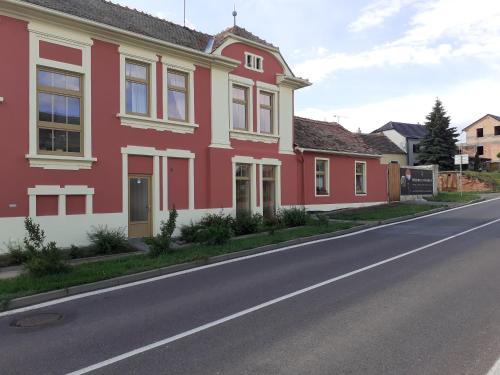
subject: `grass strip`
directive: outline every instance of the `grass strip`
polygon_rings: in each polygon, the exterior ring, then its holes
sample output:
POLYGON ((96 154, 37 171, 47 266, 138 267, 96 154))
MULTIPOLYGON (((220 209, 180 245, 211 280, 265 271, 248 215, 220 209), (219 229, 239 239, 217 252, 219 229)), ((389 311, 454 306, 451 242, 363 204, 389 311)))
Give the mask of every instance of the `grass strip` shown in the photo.
POLYGON ((477 193, 469 192, 464 192, 461 194, 458 192, 440 192, 437 196, 424 198, 429 201, 440 202, 468 202, 479 199, 481 197, 477 193))
POLYGON ((416 214, 428 211, 440 207, 435 205, 417 204, 396 203, 392 204, 368 207, 337 212, 330 215, 330 218, 338 220, 373 221, 391 219, 404 216, 416 214))

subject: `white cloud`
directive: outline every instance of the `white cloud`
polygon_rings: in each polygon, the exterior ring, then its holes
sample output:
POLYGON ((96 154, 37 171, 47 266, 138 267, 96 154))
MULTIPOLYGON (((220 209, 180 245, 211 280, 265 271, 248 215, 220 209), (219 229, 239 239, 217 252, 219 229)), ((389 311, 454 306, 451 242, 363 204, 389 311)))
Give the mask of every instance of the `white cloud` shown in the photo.
MULTIPOLYGON (((357 131, 358 127, 364 132, 370 132, 390 121, 395 121, 424 124, 426 115, 430 112, 436 98, 436 92, 425 93, 393 98, 386 100, 367 104, 357 107, 335 108, 329 109, 307 108, 297 111, 297 115, 320 120, 337 121, 336 116, 340 116, 339 122, 351 131, 357 131)), ((500 114, 500 106, 498 102, 498 88, 500 84, 500 76, 495 79, 470 81, 460 84, 442 91, 439 95, 452 121, 452 125, 462 129, 469 124, 478 119, 487 113, 500 114)))
POLYGON ((362 9, 361 16, 349 25, 349 31, 358 32, 380 25, 388 18, 400 12, 403 7, 412 3, 416 0, 378 0, 362 9))
POLYGON ((313 58, 305 61, 294 66, 294 70, 300 76, 309 78, 314 82, 318 82, 326 78, 336 71, 409 64, 425 65, 440 63, 446 59, 459 58, 478 58, 497 66, 500 55, 500 1, 496 0, 459 1, 453 0, 437 0, 431 3, 420 3, 417 12, 412 19, 408 31, 399 39, 374 47, 370 50, 356 53, 327 53, 323 50, 313 58))

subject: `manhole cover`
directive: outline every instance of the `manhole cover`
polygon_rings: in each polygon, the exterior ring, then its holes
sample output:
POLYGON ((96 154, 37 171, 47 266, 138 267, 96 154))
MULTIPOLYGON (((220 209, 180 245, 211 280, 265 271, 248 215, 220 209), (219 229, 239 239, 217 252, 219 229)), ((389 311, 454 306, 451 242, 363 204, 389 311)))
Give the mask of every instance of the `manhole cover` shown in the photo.
POLYGON ((59 320, 63 317, 61 314, 53 313, 46 313, 42 314, 39 314, 22 318, 15 321, 10 325, 17 327, 36 327, 48 324, 59 320))

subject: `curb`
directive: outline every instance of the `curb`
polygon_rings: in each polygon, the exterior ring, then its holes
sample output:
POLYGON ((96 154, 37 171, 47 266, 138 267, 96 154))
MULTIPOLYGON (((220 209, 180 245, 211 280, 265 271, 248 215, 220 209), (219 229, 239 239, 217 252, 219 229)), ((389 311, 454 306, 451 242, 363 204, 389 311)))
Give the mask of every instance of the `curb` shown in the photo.
POLYGON ((278 243, 216 256, 205 259, 160 268, 95 282, 66 288, 38 294, 12 299, 2 308, 0 305, 0 311, 6 311, 24 307, 74 295, 126 284, 172 273, 242 257, 266 252, 289 246, 297 245, 323 239, 332 238, 387 224, 391 224, 448 210, 451 208, 459 207, 483 201, 486 199, 479 199, 458 205, 441 207, 420 213, 361 225, 351 228, 323 234, 295 239, 278 243))

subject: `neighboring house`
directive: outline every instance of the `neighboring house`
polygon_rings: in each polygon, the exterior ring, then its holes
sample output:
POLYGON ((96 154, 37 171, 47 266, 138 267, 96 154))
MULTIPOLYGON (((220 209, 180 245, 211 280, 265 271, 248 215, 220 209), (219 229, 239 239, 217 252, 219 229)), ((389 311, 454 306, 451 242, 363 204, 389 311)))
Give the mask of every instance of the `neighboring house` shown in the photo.
POLYGON ((386 136, 402 150, 407 154, 406 164, 411 166, 418 165, 419 144, 426 134, 426 129, 424 125, 395 122, 391 121, 380 128, 372 132, 372 134, 377 133, 382 133, 386 136))
POLYGON ((272 216, 280 207, 304 205, 310 209, 325 209, 372 204, 386 201, 386 166, 380 164, 380 156, 355 136, 339 126, 305 120, 296 127, 297 134, 294 142, 294 91, 311 84, 294 76, 277 47, 236 26, 214 36, 198 32, 146 14, 102 0, 2 0, 0 4, 0 49, 5 52, 0 60, 0 125, 2 129, 0 166, 4 175, 0 189, 0 248, 7 241, 24 237, 23 218, 31 215, 46 231, 47 237, 62 246, 87 242, 86 233, 94 226, 125 227, 130 237, 150 236, 158 233, 161 221, 168 219, 168 210, 174 207, 179 211, 178 225, 182 225, 209 213, 225 212, 233 215, 244 211, 272 216))
POLYGON ((299 117, 295 117, 295 138, 296 148, 299 153, 299 171, 300 193, 302 197, 301 203, 311 210, 328 210, 349 207, 359 207, 372 204, 376 202, 381 203, 387 201, 387 166, 380 163, 381 154, 366 144, 359 135, 350 132, 337 123, 318 121, 299 117))
POLYGON ((466 135, 466 141, 462 148, 463 152, 469 154, 472 158, 477 154, 482 159, 494 162, 500 162, 498 155, 500 152, 500 116, 496 116, 491 114, 488 114, 463 129, 466 135))
POLYGON ((382 154, 381 163, 388 164, 392 162, 396 162, 402 165, 406 165, 407 161, 406 153, 402 150, 394 143, 382 133, 377 133, 373 134, 359 134, 366 144, 379 153, 382 154))

